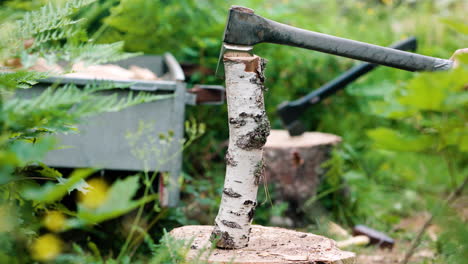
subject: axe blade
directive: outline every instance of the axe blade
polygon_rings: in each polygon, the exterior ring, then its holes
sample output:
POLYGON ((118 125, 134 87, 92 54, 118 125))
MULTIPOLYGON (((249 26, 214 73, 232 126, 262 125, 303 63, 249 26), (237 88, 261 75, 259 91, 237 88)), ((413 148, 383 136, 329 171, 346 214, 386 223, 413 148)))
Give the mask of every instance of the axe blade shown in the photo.
POLYGON ((224 78, 224 67, 223 58, 226 53, 230 52, 234 52, 247 53, 253 55, 253 46, 239 45, 234 45, 223 42, 222 44, 220 53, 216 70, 216 73, 215 73, 218 78, 224 78))
MULTIPOLYGON (((230 32, 232 28, 237 29, 239 28, 237 24, 239 19, 236 16, 248 14, 254 14, 254 10, 246 7, 232 5, 230 9, 228 15, 226 24, 225 29, 223 33, 223 43, 222 43, 219 57, 218 61, 215 75, 219 78, 224 78, 224 65, 223 60, 224 54, 231 51, 234 52, 246 52, 253 55, 253 45, 248 45, 240 43, 241 44, 231 44, 225 41, 234 33, 230 32)), ((235 33, 236 35, 239 33, 235 33)))

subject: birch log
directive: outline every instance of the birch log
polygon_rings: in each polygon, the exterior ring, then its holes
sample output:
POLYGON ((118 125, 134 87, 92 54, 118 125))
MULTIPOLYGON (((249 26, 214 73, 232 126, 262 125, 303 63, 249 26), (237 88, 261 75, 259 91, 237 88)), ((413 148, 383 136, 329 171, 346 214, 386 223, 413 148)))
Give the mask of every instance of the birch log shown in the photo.
POLYGON ((264 84, 264 74, 265 60, 257 56, 246 53, 226 53, 224 57, 224 62, 226 78, 226 97, 228 109, 229 133, 229 145, 226 157, 226 172, 221 204, 210 239, 216 242, 216 247, 228 249, 242 248, 248 245, 252 219, 255 211, 258 186, 264 171, 263 160, 263 147, 269 134, 270 126, 265 110, 263 92, 265 91, 264 84))

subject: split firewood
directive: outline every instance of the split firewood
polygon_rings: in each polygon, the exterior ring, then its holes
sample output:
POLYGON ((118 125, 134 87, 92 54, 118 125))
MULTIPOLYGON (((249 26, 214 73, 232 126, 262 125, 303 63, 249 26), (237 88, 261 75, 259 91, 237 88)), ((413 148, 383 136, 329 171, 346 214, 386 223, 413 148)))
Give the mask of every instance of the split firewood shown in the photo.
POLYGON ((51 64, 47 62, 44 58, 38 58, 36 62, 32 67, 28 68, 28 70, 30 70, 40 72, 47 72, 51 74, 61 75, 64 71, 62 67, 61 67, 57 64, 51 64))
MULTIPOLYGON (((127 69, 114 64, 92 65, 87 65, 83 62, 79 62, 72 65, 70 73, 65 73, 65 70, 59 64, 50 64, 43 58, 38 58, 34 65, 27 69, 30 70, 40 72, 47 72, 53 75, 80 78, 96 79, 119 80, 159 80, 158 76, 148 69, 132 65, 127 69)), ((6 60, 5 65, 0 65, 16 70, 23 68, 21 61, 19 58, 6 60)))
POLYGON ((130 69, 126 69, 117 65, 110 64, 100 65, 91 65, 87 66, 82 62, 72 65, 72 73, 65 74, 64 76, 70 77, 85 78, 101 79, 120 80, 157 80, 158 78, 154 73, 147 69, 132 65, 130 69))
POLYGON ((332 221, 329 221, 328 226, 328 232, 335 235, 340 237, 343 238, 347 238, 351 236, 348 231, 344 229, 344 228, 337 224, 332 221))
POLYGON ((370 239, 368 236, 362 235, 357 236, 351 237, 345 240, 339 241, 337 243, 337 247, 341 249, 343 249, 352 246, 364 246, 369 244, 370 243, 370 239))

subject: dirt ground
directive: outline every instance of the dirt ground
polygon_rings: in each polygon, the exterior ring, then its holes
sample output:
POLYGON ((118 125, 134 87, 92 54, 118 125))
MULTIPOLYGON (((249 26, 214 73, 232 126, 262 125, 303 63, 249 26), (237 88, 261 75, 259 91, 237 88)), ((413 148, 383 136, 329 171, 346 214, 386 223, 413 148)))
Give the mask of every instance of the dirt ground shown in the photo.
MULTIPOLYGON (((394 250, 380 249, 376 246, 372 246, 364 248, 355 248, 351 250, 357 253, 357 263, 370 263, 381 264, 400 263, 404 257, 406 252, 410 245, 408 240, 404 241, 396 239, 394 250)), ((440 229, 437 225, 433 224, 428 229, 425 234, 429 237, 419 246, 411 259, 410 263, 428 263, 435 258, 436 254, 433 244, 437 239, 440 229)), ((413 238, 429 216, 428 212, 420 212, 410 217, 403 219, 399 224, 395 226, 395 229, 407 233, 411 233, 413 238)), ((463 221, 468 222, 468 196, 466 195, 456 200, 452 206, 460 216, 463 221)))
MULTIPOLYGON (((384 249, 380 249, 376 247, 366 248, 367 249, 356 250, 357 256, 357 263, 388 264, 393 264, 400 263, 405 256, 405 252, 409 244, 405 242, 405 244, 394 248, 393 250, 384 249)), ((416 252, 411 259, 410 263, 418 263, 422 262, 426 260, 432 260, 435 256, 435 252, 428 248, 420 247, 416 252)), ((400 243, 397 240, 396 243, 400 243)))

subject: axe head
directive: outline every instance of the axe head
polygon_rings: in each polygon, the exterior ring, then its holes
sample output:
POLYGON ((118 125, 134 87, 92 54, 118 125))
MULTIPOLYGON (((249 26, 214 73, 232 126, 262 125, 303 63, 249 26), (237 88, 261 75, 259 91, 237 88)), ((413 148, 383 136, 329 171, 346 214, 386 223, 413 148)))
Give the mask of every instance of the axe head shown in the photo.
POLYGON ((284 102, 279 105, 277 109, 277 113, 281 120, 283 127, 286 128, 290 136, 299 136, 303 134, 306 130, 305 126, 303 124, 299 119, 299 117, 303 112, 305 108, 300 105, 296 105, 290 102, 284 102))
POLYGON ((223 56, 228 52, 253 53, 253 45, 262 41, 261 36, 255 35, 255 30, 262 17, 254 15, 254 10, 245 7, 237 6, 232 6, 229 11, 225 29, 223 36, 223 40, 216 71, 216 76, 222 78, 224 77, 224 71, 223 56))
POLYGON ((220 53, 216 70, 216 76, 219 78, 224 78, 224 67, 223 58, 225 54, 230 52, 233 53, 247 53, 252 55, 253 53, 253 46, 234 45, 223 42, 222 44, 220 53))

